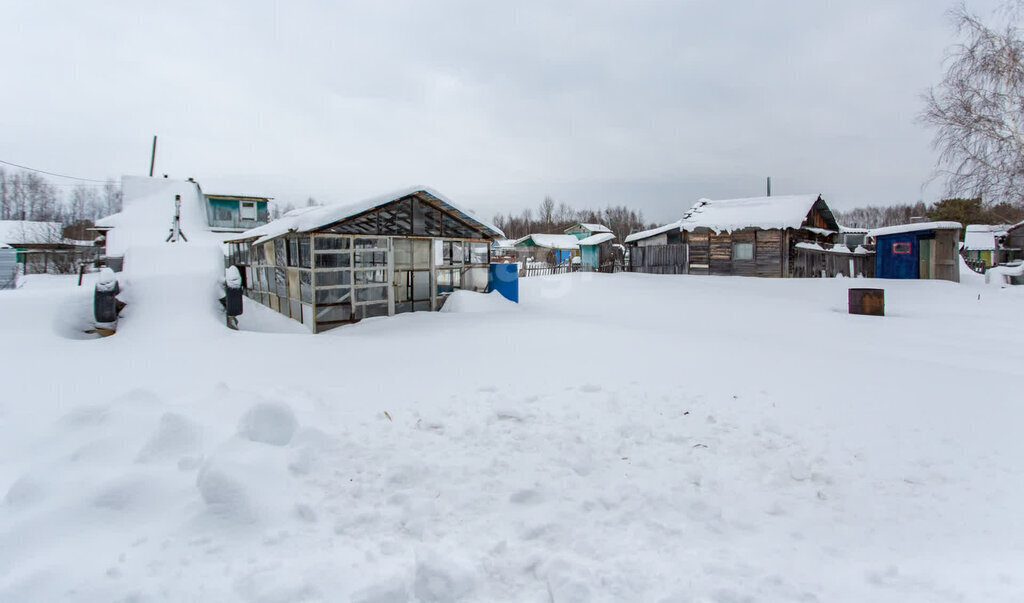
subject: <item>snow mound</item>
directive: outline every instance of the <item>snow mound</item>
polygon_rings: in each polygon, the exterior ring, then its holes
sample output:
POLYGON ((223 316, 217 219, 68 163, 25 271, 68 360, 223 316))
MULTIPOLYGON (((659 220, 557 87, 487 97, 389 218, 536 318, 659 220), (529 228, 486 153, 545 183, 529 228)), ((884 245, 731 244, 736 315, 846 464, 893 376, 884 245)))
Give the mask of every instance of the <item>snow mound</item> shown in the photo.
POLYGON ((455 561, 447 556, 432 553, 428 554, 419 552, 413 586, 413 592, 418 601, 424 602, 445 601, 456 601, 466 599, 475 589, 475 574, 472 569, 455 561))
POLYGON ((517 307, 515 303, 508 300, 496 291, 486 294, 463 290, 458 290, 451 294, 440 311, 458 313, 485 313, 514 311, 517 307))
POLYGON ((298 427, 298 423, 293 411, 287 404, 266 402, 253 405, 240 420, 237 433, 244 438, 254 442, 260 442, 276 446, 284 446, 290 442, 298 427))
POLYGON ((200 454, 202 443, 202 429, 198 424, 176 413, 166 413, 161 416, 158 428, 144 445, 137 456, 136 461, 142 463, 157 462, 175 460, 189 464, 188 459, 194 458, 200 454))
POLYGON ((203 500, 212 512, 226 518, 234 518, 249 521, 255 519, 252 498, 246 484, 244 468, 215 460, 206 464, 199 473, 197 477, 196 485, 203 500))

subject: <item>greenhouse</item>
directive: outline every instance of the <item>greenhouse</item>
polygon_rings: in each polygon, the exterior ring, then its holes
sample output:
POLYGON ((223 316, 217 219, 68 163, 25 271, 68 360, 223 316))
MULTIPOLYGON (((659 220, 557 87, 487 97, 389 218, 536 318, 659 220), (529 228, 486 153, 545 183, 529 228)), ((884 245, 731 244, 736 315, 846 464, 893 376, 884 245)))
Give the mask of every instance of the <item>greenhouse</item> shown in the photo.
POLYGON ((464 211, 435 191, 419 187, 372 199, 354 205, 303 208, 229 241, 229 263, 238 266, 244 277, 248 297, 298 321, 318 332, 371 317, 440 309, 448 295, 456 289, 487 291, 490 243, 504 234, 498 229, 464 211))

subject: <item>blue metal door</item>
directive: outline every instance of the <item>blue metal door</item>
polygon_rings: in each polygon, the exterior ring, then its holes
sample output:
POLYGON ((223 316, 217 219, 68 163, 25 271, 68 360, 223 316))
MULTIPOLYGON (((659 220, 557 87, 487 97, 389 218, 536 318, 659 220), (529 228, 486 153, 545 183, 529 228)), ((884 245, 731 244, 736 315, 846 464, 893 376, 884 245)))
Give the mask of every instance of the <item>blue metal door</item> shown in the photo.
POLYGON ((918 240, 918 233, 903 233, 878 238, 876 245, 876 277, 883 278, 906 279, 919 279, 919 258, 920 248, 918 240))

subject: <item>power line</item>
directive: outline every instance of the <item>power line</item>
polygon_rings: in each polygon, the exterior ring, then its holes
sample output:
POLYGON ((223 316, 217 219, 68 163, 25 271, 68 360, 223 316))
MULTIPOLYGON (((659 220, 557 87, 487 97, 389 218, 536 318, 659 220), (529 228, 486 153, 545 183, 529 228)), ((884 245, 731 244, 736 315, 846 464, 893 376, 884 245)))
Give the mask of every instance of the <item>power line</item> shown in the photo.
POLYGON ((25 166, 2 160, 0 160, 0 164, 3 164, 22 169, 58 177, 88 182, 102 183, 104 184, 109 181, 83 178, 65 175, 25 166))

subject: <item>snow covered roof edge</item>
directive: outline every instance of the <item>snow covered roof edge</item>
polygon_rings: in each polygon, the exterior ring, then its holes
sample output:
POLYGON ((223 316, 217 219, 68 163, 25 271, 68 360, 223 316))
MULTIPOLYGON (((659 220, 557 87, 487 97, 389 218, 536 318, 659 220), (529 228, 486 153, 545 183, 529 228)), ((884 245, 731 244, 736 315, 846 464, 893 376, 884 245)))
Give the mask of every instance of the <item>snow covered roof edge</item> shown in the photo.
POLYGON ((440 193, 430 187, 414 186, 369 198, 353 204, 339 204, 317 207, 302 213, 291 213, 265 225, 248 230, 229 240, 240 241, 256 238, 258 244, 290 232, 307 232, 327 226, 408 196, 424 193, 460 217, 477 225, 495 237, 505 237, 504 232, 489 222, 476 217, 472 212, 462 208, 440 193))
POLYGON ((578 246, 586 246, 597 245, 611 240, 615 238, 614 234, 610 232, 605 232, 601 233, 595 234, 580 240, 579 239, 578 246))
POLYGON ((959 230, 964 227, 958 222, 948 221, 935 221, 891 226, 873 229, 869 231, 866 236, 872 238, 889 235, 932 230, 959 230))

